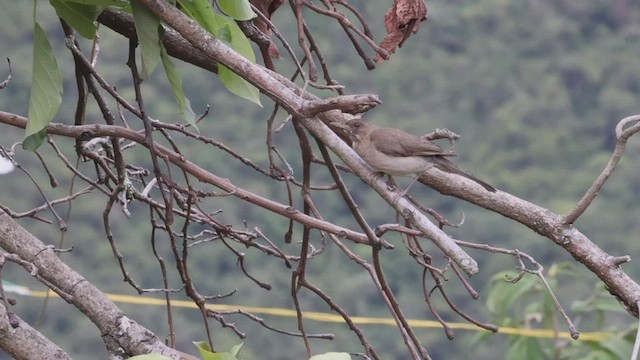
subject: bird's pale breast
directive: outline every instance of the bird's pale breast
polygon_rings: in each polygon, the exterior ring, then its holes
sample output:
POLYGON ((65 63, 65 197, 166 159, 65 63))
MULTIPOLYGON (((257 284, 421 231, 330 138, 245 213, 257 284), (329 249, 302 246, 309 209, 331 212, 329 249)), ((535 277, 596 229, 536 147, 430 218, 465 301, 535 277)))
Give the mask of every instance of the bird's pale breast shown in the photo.
POLYGON ((389 156, 379 151, 373 146, 369 146, 364 141, 354 144, 354 149, 374 170, 396 176, 408 176, 420 173, 434 166, 428 157, 420 156, 407 156, 403 157, 393 156, 389 156))

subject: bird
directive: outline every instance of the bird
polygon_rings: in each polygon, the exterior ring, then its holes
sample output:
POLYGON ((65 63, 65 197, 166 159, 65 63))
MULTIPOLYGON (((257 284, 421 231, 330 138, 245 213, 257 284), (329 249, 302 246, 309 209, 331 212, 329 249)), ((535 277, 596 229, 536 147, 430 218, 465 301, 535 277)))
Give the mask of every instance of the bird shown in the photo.
POLYGON ((413 180, 400 196, 404 196, 409 189, 419 177, 421 173, 431 168, 436 168, 442 171, 462 176, 477 183, 490 192, 497 192, 494 187, 466 172, 447 158, 457 155, 452 152, 445 152, 441 147, 427 139, 413 135, 398 129, 378 126, 360 119, 354 119, 336 125, 348 131, 352 142, 352 148, 375 171, 394 176, 414 176, 413 180))

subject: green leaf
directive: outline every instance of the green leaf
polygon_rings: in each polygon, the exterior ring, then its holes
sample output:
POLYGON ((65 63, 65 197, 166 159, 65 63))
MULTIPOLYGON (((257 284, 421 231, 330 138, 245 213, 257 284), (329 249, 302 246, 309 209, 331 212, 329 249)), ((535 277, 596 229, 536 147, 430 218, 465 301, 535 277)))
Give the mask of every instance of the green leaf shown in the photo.
POLYGON ((220 21, 222 25, 218 31, 217 36, 221 41, 228 45, 230 44, 232 40, 232 36, 231 29, 229 25, 224 23, 225 18, 220 17, 220 21))
POLYGON ((60 18, 64 19, 66 23, 77 31, 82 36, 89 39, 94 39, 96 34, 97 28, 94 22, 102 11, 103 7, 98 7, 94 5, 74 3, 61 0, 50 0, 50 4, 55 8, 57 14, 60 18))
POLYGON ((234 346, 232 348, 229 352, 225 352, 213 353, 208 343, 204 341, 194 342, 192 343, 197 347, 200 352, 201 356, 204 360, 238 360, 236 356, 242 345, 242 343, 234 346))
POLYGON ((35 150, 41 145, 44 138, 44 128, 53 120, 59 109, 62 101, 63 81, 52 48, 43 30, 39 24, 34 21, 33 65, 32 66, 32 83, 28 114, 28 120, 25 133, 25 141, 23 141, 23 148, 30 150, 35 150))
POLYGON ((241 97, 251 101, 261 106, 260 100, 259 98, 260 94, 259 90, 241 77, 236 74, 224 66, 219 64, 218 67, 218 71, 220 79, 226 88, 231 92, 241 97))
POLYGON ((625 312, 623 308, 620 304, 615 298, 609 296, 605 298, 603 297, 598 298, 592 305, 594 309, 604 311, 620 312, 623 313, 625 312))
POLYGON ((129 359, 127 360, 171 360, 171 358, 157 353, 150 353, 152 354, 139 355, 127 358, 129 359))
POLYGON ((148 79, 160 61, 160 38, 159 34, 160 20, 148 9, 137 0, 131 0, 131 4, 137 33, 142 56, 144 78, 148 79))
POLYGON ((584 360, 617 360, 621 358, 618 358, 613 356, 609 353, 605 351, 600 350, 598 351, 593 351, 581 358, 584 360))
POLYGON ((505 356, 504 359, 510 360, 512 359, 516 360, 525 359, 542 359, 546 358, 543 351, 542 347, 540 343, 537 339, 533 338, 529 338, 519 337, 512 343, 505 356))
POLYGON ((239 343, 241 344, 234 345, 229 351, 232 355, 237 356, 238 352, 239 352, 243 345, 243 343, 239 343))
MULTIPOLYGON (((207 0, 178 0, 182 7, 183 12, 198 22, 198 24, 215 37, 224 42, 240 54, 252 62, 256 61, 254 53, 250 43, 244 34, 235 22, 228 19, 215 13, 209 1, 207 0)), ((260 99, 260 93, 258 89, 238 75, 233 72, 223 65, 219 64, 218 69, 219 78, 225 87, 231 92, 241 97, 251 101, 261 106, 260 99)))
POLYGON ((533 276, 525 276, 516 283, 510 283, 503 280, 511 273, 503 272, 493 276, 494 286, 487 298, 487 305, 490 311, 496 314, 503 315, 512 307, 513 303, 521 297, 526 294, 538 284, 537 278, 533 276))
POLYGON ((633 343, 621 337, 614 337, 601 342, 600 341, 600 345, 605 349, 611 353, 615 355, 610 358, 624 359, 629 358, 633 351, 633 343))
POLYGON ((256 58, 250 43, 246 36, 239 27, 236 22, 214 13, 219 29, 219 34, 213 34, 240 54, 255 64, 256 58))
MULTIPOLYGON (((255 62, 255 55, 248 40, 239 28, 236 23, 217 15, 219 24, 221 24, 219 31, 221 40, 222 40, 243 56, 253 62, 255 62)), ((260 99, 260 93, 258 89, 247 81, 223 65, 218 65, 218 71, 219 77, 225 87, 233 93, 243 98, 253 102, 261 106, 260 99)))
POLYGON ((206 355, 213 354, 210 346, 207 342, 203 341, 194 341, 193 343, 197 348, 200 352, 203 358, 205 358, 206 355))
POLYGON ((161 46, 161 59, 168 79, 177 102, 179 107, 179 113, 182 119, 191 125, 198 131, 195 115, 190 105, 190 103, 184 92, 182 80, 180 74, 168 55, 164 46, 161 46))
POLYGON ((236 20, 242 21, 246 21, 251 19, 257 17, 256 13, 252 10, 250 4, 248 0, 219 0, 218 3, 223 12, 227 15, 236 20))
POLYGON ((30 135, 25 138, 22 143, 23 148, 27 150, 35 150, 41 146, 46 136, 46 129, 43 129, 38 132, 30 135))
POLYGON ((103 7, 120 7, 120 8, 129 6, 129 1, 123 0, 67 0, 64 2, 71 3, 76 3, 96 6, 103 7))
POLYGON ((178 3, 182 6, 182 11, 197 22, 202 27, 215 37, 217 36, 219 26, 210 1, 206 0, 178 0, 178 3))
POLYGON ((310 358, 309 360, 351 360, 352 358, 350 354, 349 353, 341 352, 327 352, 327 353, 315 355, 310 358))
POLYGON ((466 344, 469 348, 473 348, 477 346, 482 342, 484 342, 488 341, 490 337, 494 335, 494 333, 489 331, 477 331, 466 344))

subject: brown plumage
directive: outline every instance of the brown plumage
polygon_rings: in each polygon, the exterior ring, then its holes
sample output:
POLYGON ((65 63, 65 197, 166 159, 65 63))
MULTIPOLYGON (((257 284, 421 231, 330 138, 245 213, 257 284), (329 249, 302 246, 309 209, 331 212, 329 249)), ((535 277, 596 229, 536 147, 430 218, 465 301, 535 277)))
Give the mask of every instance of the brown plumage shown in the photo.
POLYGON ((405 192, 412 185, 422 172, 434 167, 442 171, 459 175, 478 183, 491 193, 497 191, 494 187, 476 178, 463 170, 450 161, 447 157, 457 156, 456 154, 443 151, 441 147, 426 139, 408 133, 398 129, 381 127, 358 119, 347 121, 346 127, 349 131, 353 142, 353 148, 374 170, 396 176, 407 176, 411 175, 415 177, 405 192))

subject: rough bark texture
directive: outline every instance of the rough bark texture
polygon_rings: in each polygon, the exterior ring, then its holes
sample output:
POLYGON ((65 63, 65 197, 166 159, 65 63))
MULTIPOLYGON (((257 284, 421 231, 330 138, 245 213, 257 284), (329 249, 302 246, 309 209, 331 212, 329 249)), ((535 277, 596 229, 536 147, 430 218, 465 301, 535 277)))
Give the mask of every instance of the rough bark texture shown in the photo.
POLYGON ((29 324, 16 317, 19 323, 18 328, 13 328, 9 323, 6 308, 0 303, 0 347, 13 358, 21 360, 43 359, 58 360, 71 359, 64 351, 39 332, 31 327, 29 324))
MULTIPOLYGON (((102 292, 60 260, 53 250, 31 234, 18 224, 7 214, 0 212, 0 246, 8 253, 18 255, 21 259, 34 265, 38 270, 38 275, 48 282, 56 287, 55 291, 64 299, 85 314, 98 328, 107 346, 107 351, 114 356, 130 356, 155 352, 169 356, 176 359, 189 359, 189 356, 168 347, 150 331, 129 318, 102 292)), ((48 359, 43 353, 30 359, 48 359)))

